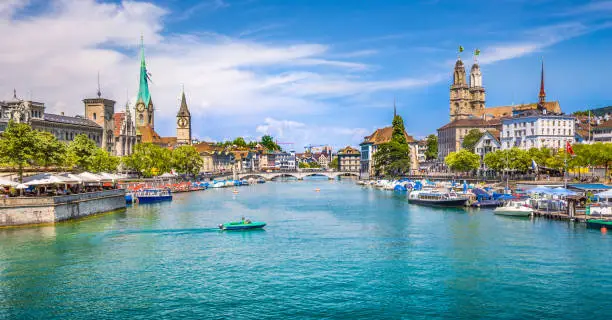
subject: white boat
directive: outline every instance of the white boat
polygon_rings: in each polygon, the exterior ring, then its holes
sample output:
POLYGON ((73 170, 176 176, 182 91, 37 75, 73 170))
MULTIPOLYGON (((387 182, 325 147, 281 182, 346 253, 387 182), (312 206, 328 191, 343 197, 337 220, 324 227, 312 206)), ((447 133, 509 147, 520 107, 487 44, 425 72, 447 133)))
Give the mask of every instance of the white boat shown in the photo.
POLYGON ((494 209, 494 214, 499 215, 512 216, 521 217, 525 217, 529 216, 533 213, 533 209, 524 205, 524 203, 515 201, 510 201, 503 206, 494 209))

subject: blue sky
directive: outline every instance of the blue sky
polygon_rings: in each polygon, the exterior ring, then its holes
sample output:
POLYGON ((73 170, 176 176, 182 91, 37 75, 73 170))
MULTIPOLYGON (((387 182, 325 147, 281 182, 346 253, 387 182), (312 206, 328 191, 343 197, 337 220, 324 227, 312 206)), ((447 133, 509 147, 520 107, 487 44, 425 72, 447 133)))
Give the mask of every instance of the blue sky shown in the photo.
POLYGON ((612 105, 611 86, 607 76, 611 74, 612 1, 507 0, 489 1, 322 1, 207 0, 203 1, 159 0, 155 1, 33 0, 7 0, 0 8, 0 31, 16 37, 0 49, 0 66, 6 73, 0 76, 0 98, 9 99, 15 86, 21 94, 45 102, 51 112, 82 113, 81 98, 94 94, 97 70, 101 72, 103 94, 118 101, 118 110, 135 96, 138 78, 138 44, 140 33, 144 35, 149 70, 153 75, 151 93, 157 109, 156 128, 161 135, 174 135, 180 88, 184 84, 193 119, 195 137, 218 141, 241 135, 251 139, 269 133, 300 151, 305 144, 357 145, 364 136, 391 122, 394 98, 410 134, 419 138, 433 132, 448 121, 449 87, 459 44, 467 50, 461 55, 469 70, 475 47, 482 51, 479 59, 487 92, 487 107, 532 102, 537 99, 541 58, 546 64, 546 89, 549 100, 558 100, 565 112, 592 107, 612 105))

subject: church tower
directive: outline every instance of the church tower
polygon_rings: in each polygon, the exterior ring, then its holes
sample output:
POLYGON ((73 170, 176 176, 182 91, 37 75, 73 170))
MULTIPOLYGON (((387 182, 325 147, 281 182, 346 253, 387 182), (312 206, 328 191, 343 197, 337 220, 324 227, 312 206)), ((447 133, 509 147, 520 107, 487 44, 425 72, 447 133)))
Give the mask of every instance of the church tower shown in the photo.
POLYGON ((180 106, 179 110, 177 114, 177 144, 182 145, 191 145, 192 138, 191 123, 191 118, 186 101, 185 93, 183 88, 180 106))
POLYGON ((102 96, 100 88, 99 75, 98 76, 98 83, 97 98, 87 98, 83 100, 85 111, 85 117, 99 125, 103 128, 102 141, 96 141, 97 144, 101 146, 101 148, 111 153, 114 151, 114 117, 115 101, 100 97, 102 96))
POLYGON ((141 127, 148 126, 154 129, 154 106, 151 97, 148 85, 149 77, 146 66, 144 51, 143 39, 141 35, 141 56, 139 89, 135 109, 136 109, 135 116, 136 125, 137 129, 141 127))
POLYGON ((469 113, 471 100, 470 93, 466 80, 466 73, 464 65, 460 58, 456 61, 453 78, 453 83, 450 89, 450 120, 451 122, 458 119, 464 119, 469 117, 469 113))
POLYGON ((482 84, 482 75, 478 63, 475 61, 471 68, 470 77, 470 81, 469 90, 471 98, 470 105, 471 109, 470 114, 477 116, 484 114, 485 104, 485 90, 482 84))
POLYGON ((541 80, 539 96, 539 104, 543 107, 546 101, 546 95, 544 87, 544 63, 542 60, 541 75, 541 80))

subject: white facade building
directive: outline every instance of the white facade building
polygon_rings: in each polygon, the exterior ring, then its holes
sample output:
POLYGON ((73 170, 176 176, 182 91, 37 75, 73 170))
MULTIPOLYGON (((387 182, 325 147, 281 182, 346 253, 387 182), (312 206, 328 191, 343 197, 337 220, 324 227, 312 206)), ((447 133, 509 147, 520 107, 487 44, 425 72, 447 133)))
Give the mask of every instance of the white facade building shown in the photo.
POLYGON ((507 149, 515 147, 526 150, 532 148, 539 148, 546 147, 552 149, 556 149, 565 148, 566 142, 573 143, 575 138, 575 117, 567 115, 557 115, 537 114, 510 118, 502 120, 502 131, 500 137, 502 149, 507 149))

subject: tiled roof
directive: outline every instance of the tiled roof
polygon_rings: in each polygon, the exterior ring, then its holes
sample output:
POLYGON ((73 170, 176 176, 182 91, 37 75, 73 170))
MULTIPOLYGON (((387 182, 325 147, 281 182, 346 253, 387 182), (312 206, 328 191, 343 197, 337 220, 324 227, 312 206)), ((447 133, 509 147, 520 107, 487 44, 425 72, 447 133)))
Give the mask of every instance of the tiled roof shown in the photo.
MULTIPOLYGON (((389 126, 384 128, 378 129, 372 134, 368 136, 366 136, 363 143, 371 143, 376 145, 389 142, 391 139, 393 131, 393 126, 389 126)), ((409 136, 405 131, 404 134, 408 143, 414 142, 414 138, 411 136, 409 136)))
POLYGON ((597 126, 593 128, 594 131, 605 128, 612 128, 612 120, 609 120, 601 123, 597 126))
POLYGON ((482 128, 493 127, 501 124, 499 119, 486 120, 478 118, 473 118, 471 119, 461 119, 453 121, 439 128, 438 130, 441 130, 449 128, 456 128, 467 127, 482 128))
POLYGON ((338 154, 360 154, 360 152, 356 149, 350 146, 348 146, 338 151, 338 154))
POLYGON ((499 143, 500 137, 500 131, 495 129, 488 129, 487 132, 490 133, 499 143))
POLYGON ((78 125, 91 127, 95 127, 102 128, 98 124, 92 121, 85 118, 79 116, 75 117, 66 116, 54 114, 45 113, 44 116, 45 121, 60 123, 78 125))
MULTIPOLYGON (((495 118, 499 118, 503 117, 512 116, 513 111, 521 111, 536 110, 538 106, 538 103, 529 103, 527 104, 522 104, 510 106, 502 106, 488 107, 484 109, 478 114, 475 116, 481 116, 485 115, 488 116, 492 116, 495 118)), ((551 113, 561 113, 561 109, 558 101, 552 101, 548 102, 544 102, 544 106, 547 111, 551 113)))
POLYGON ((175 145, 177 142, 177 138, 175 137, 161 137, 160 139, 160 143, 163 144, 167 144, 165 145, 171 146, 175 145))
POLYGON ((141 136, 141 142, 144 143, 154 143, 159 144, 161 141, 161 137, 149 126, 142 126, 140 127, 139 128, 139 132, 141 136))

